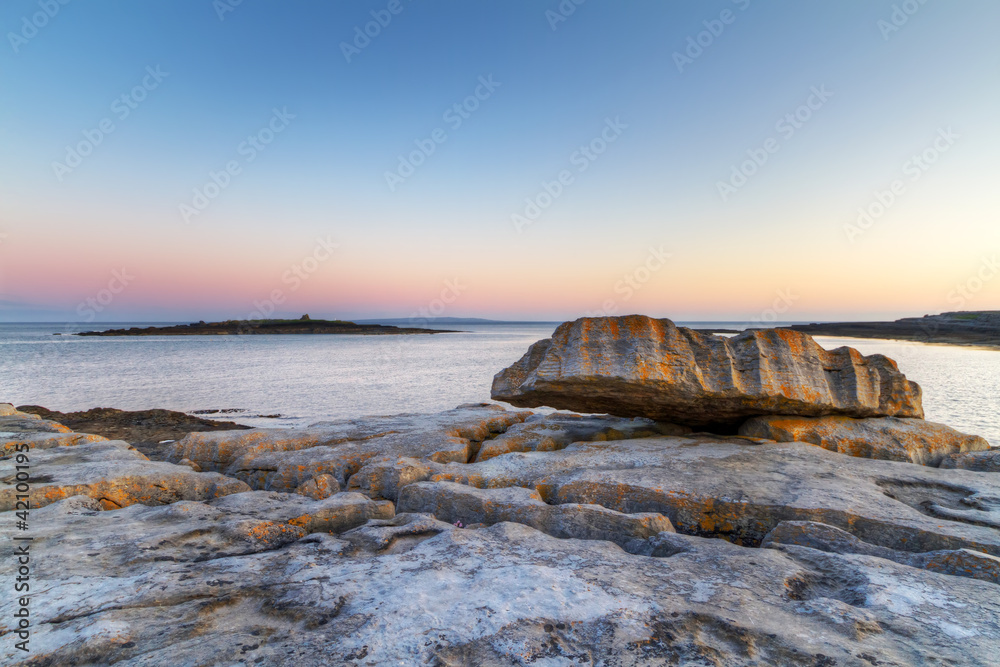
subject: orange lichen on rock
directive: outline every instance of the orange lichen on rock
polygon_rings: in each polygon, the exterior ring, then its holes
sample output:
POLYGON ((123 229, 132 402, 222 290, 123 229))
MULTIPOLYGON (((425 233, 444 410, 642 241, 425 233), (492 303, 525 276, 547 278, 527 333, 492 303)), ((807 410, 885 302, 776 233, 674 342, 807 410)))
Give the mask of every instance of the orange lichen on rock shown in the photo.
POLYGON ((750 419, 739 428, 740 435, 784 442, 805 442, 832 451, 857 457, 910 462, 937 467, 947 456, 955 453, 985 451, 989 449, 989 442, 978 436, 964 434, 944 425, 917 419, 906 419, 889 417, 861 419, 839 416, 818 417, 767 416, 750 419))
POLYGON ((635 315, 620 317, 584 318, 559 326, 551 338, 533 344, 520 360, 494 377, 492 397, 520 407, 547 406, 584 412, 646 418, 695 426, 734 425, 759 414, 787 414, 813 416, 840 414, 858 417, 890 415, 922 418, 920 386, 906 380, 892 361, 880 355, 864 356, 849 348, 826 351, 808 335, 785 329, 749 330, 729 339, 675 326, 672 322, 635 315))

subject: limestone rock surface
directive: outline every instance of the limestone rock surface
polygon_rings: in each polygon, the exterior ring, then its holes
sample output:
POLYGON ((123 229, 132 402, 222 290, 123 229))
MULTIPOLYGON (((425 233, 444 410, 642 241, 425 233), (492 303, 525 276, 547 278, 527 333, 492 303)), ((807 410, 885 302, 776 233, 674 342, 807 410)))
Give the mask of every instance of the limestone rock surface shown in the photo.
POLYGON ((17 415, 19 412, 14 406, 13 404, 0 402, 0 418, 5 417, 9 417, 17 415))
MULTIPOLYGON (((176 453, 213 473, 149 460, 123 442, 103 441, 28 449, 39 488, 59 488, 69 497, 31 506, 32 651, 24 656, 9 640, 0 644, 0 665, 234 665, 432 665, 773 666, 987 665, 995 660, 1000 621, 996 566, 1000 552, 1000 475, 844 456, 809 444, 701 434, 664 435, 648 424, 604 417, 536 416, 477 405, 437 415, 386 417, 318 425, 304 441, 287 434, 215 433, 211 444, 189 442, 176 453), (156 496, 118 508, 102 490, 111 480, 140 480, 135 488, 156 496), (218 471, 240 472, 246 462, 247 479, 287 480, 299 493, 256 490, 218 471), (333 471, 296 475, 281 460, 323 450, 311 463, 333 471), (518 448, 475 462, 478 453, 508 432, 518 448)), ((0 597, 0 636, 11 636, 15 598, 0 597)), ((0 576, 13 572, 15 542, 0 540, 0 576)), ((7 482, 13 459, 3 453, 0 474, 7 482)), ((0 512, 0 525, 14 525, 14 512, 0 512)))
POLYGON ((391 519, 395 513, 393 503, 386 501, 375 501, 359 493, 342 493, 320 500, 311 500, 299 494, 253 491, 224 496, 207 504, 232 516, 244 516, 248 518, 283 522, 304 528, 307 533, 322 532, 339 533, 363 525, 373 519, 391 519))
POLYGON ((944 425, 919 419, 890 417, 857 419, 839 416, 817 417, 766 416, 751 418, 740 427, 738 434, 783 442, 795 441, 813 444, 828 450, 858 457, 910 462, 930 466, 938 466, 947 455, 962 452, 977 452, 989 449, 989 443, 982 437, 965 434, 944 425))
POLYGON ((980 451, 951 454, 943 457, 939 467, 946 469, 962 469, 986 472, 1000 472, 1000 448, 996 448, 986 451, 980 451))
POLYGON ((466 462, 474 457, 482 443, 527 418, 532 413, 508 411, 497 405, 475 404, 436 414, 413 414, 322 422, 303 429, 256 429, 244 431, 193 433, 173 445, 168 452, 167 461, 178 461, 187 457, 206 471, 217 471, 244 481, 254 489, 293 492, 313 478, 329 475, 325 483, 335 480, 340 490, 348 490, 350 478, 366 466, 403 457, 412 457, 435 462, 466 462))
MULTIPOLYGON (((127 443, 118 441, 101 441, 78 445, 28 450, 31 480, 29 498, 32 508, 40 508, 55 501, 78 495, 89 496, 109 508, 119 508, 134 504, 159 505, 185 500, 203 500, 250 490, 244 483, 217 473, 197 473, 185 466, 149 460, 127 443)), ((0 475, 0 511, 13 509, 18 495, 16 473, 13 465, 6 465, 0 475)))
POLYGON ((484 461, 504 453, 531 451, 556 451, 578 441, 598 441, 621 440, 663 435, 683 435, 691 432, 690 428, 667 423, 659 423, 645 418, 620 418, 557 412, 549 415, 533 415, 521 423, 515 424, 496 437, 482 443, 475 460, 484 461))
POLYGON ((47 449, 55 447, 68 447, 95 442, 107 441, 103 436, 81 433, 60 433, 31 431, 33 432, 0 432, 0 454, 8 454, 16 452, 20 445, 26 445, 31 449, 47 449))
POLYGON ((0 433, 17 433, 17 434, 34 432, 47 433, 72 433, 71 429, 57 422, 43 419, 37 415, 16 410, 11 404, 5 402, 0 410, 0 433))
POLYGON ((460 522, 466 526, 479 523, 487 525, 509 521, 533 527, 547 534, 560 538, 607 540, 624 546, 634 539, 646 539, 663 532, 675 532, 667 517, 654 513, 625 514, 596 505, 566 504, 549 506, 535 491, 518 487, 482 489, 446 482, 421 482, 403 487, 398 502, 398 511, 408 513, 426 513, 446 522, 460 522))
POLYGON ((609 442, 577 443, 559 451, 508 454, 479 463, 431 465, 429 481, 452 481, 482 488, 519 486, 534 490, 551 506, 566 503, 595 504, 623 513, 656 512, 668 517, 678 532, 722 538, 755 547, 782 521, 814 521, 836 526, 871 544, 912 552, 968 548, 1000 557, 1000 477, 986 473, 941 469, 845 456, 803 443, 764 442, 734 437, 696 435, 688 437, 661 437, 609 442))
POLYGON ((878 416, 923 417, 920 387, 904 377, 893 360, 881 355, 864 356, 848 346, 827 352, 808 335, 784 329, 749 330, 729 339, 676 326, 669 320, 633 315, 621 317, 583 318, 560 325, 551 338, 533 344, 520 360, 494 377, 491 397, 518 407, 544 406, 589 413, 605 413, 625 417, 638 417, 699 427, 735 427, 751 416, 774 414, 809 416, 842 415, 862 418, 878 416))
POLYGON ((125 440, 153 460, 162 460, 161 453, 164 448, 164 441, 180 439, 189 432, 245 429, 250 428, 233 422, 211 420, 175 411, 158 409, 134 411, 125 411, 112 408, 96 408, 85 411, 67 413, 50 410, 40 406, 28 405, 17 408, 23 413, 35 414, 46 420, 57 422, 76 432, 98 435, 110 440, 125 440))
MULTIPOLYGON (((598 665, 855 666, 935 664, 990 665, 1000 630, 1000 599, 993 585, 902 565, 870 556, 829 553, 796 545, 754 550, 720 540, 670 534, 672 556, 631 555, 610 542, 553 538, 520 523, 502 523, 479 530, 459 529, 419 514, 372 522, 336 537, 320 532, 290 542, 279 534, 254 542, 253 527, 240 527, 212 504, 183 502, 169 507, 133 507, 101 513, 78 497, 43 508, 46 530, 31 547, 37 575, 46 585, 32 598, 33 630, 30 658, 15 650, 12 641, 0 644, 0 662, 9 665, 165 665, 293 664, 302 667, 326 665, 598 665)), ((14 603, 9 596, 0 599, 0 632, 9 632, 14 603)), ((10 543, 0 543, 0 562, 10 562, 10 543)))
POLYGON ((764 539, 761 547, 776 547, 780 545, 797 545, 834 553, 868 555, 886 559, 915 567, 919 567, 951 575, 968 577, 1000 584, 1000 557, 968 549, 945 550, 916 553, 906 552, 873 545, 863 541, 843 530, 822 523, 787 521, 779 524, 764 539))

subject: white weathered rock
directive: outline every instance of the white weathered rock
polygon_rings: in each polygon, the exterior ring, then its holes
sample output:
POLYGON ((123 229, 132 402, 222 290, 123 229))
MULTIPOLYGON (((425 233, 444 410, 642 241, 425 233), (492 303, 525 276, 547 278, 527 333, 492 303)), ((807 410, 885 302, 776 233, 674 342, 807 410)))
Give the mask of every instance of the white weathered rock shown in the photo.
POLYGON ((1000 584, 1000 557, 968 549, 944 550, 915 553, 886 548, 867 543, 841 529, 821 523, 804 521, 787 521, 779 524, 765 537, 761 547, 781 548, 781 545, 797 545, 834 553, 868 555, 955 576, 969 577, 1000 584))
POLYGON ((528 417, 532 413, 508 411, 497 405, 478 404, 461 406, 453 410, 435 414, 412 414, 317 423, 306 429, 265 429, 200 433, 192 433, 173 445, 167 455, 168 460, 191 459, 204 470, 218 471, 246 482, 254 489, 292 492, 316 476, 330 475, 342 490, 348 489, 350 477, 369 464, 397 459, 402 456, 413 457, 439 462, 468 461, 475 455, 481 443, 528 417))
POLYGON ((0 455, 8 455, 17 451, 20 445, 25 445, 30 449, 48 449, 56 447, 69 447, 96 442, 102 442, 108 440, 102 436, 82 433, 70 433, 36 432, 0 432, 0 455))
POLYGON ((859 457, 909 462, 936 467, 947 455, 960 452, 975 452, 989 449, 989 443, 982 437, 965 434, 944 425, 919 419, 890 417, 859 419, 838 416, 818 417, 765 416, 750 419, 740 427, 739 434, 782 442, 806 442, 828 450, 859 457))
POLYGON ((536 491, 518 487, 483 489, 446 482, 421 482, 405 486, 401 491, 397 509, 402 513, 425 513, 449 523, 459 522, 466 526, 476 524, 491 525, 507 521, 530 526, 555 537, 611 541, 623 546, 636 539, 646 539, 664 532, 675 532, 667 517, 656 513, 625 514, 596 505, 578 504, 547 505, 536 491))
POLYGON ((636 440, 574 444, 560 451, 507 454, 480 463, 433 465, 429 481, 451 481, 484 488, 518 486, 536 490, 548 504, 576 503, 595 504, 623 513, 656 512, 666 516, 680 533, 722 537, 747 545, 756 545, 781 521, 815 521, 837 526, 870 543, 906 551, 950 550, 968 548, 1000 556, 1000 476, 843 456, 809 444, 763 442, 734 437, 697 435, 689 437, 659 437, 636 440))
POLYGON ((533 415, 521 423, 515 424, 496 437, 482 443, 474 460, 483 461, 506 453, 530 451, 556 451, 576 442, 622 440, 649 437, 659 435, 683 435, 691 432, 691 428, 639 418, 619 418, 608 416, 584 415, 559 412, 546 415, 533 415))
MULTIPOLYGON (((49 507, 45 519, 74 527, 42 535, 32 547, 42 585, 33 597, 32 664, 129 665, 191 664, 412 665, 579 664, 580 658, 599 665, 743 665, 988 664, 995 654, 1000 602, 993 585, 918 569, 867 556, 832 554, 796 546, 752 550, 718 540, 672 535, 674 556, 634 556, 607 542, 556 539, 519 524, 503 523, 481 530, 457 529, 425 517, 400 516, 345 533, 341 540, 319 532, 289 544, 271 539, 271 550, 257 551, 250 541, 223 532, 209 517, 219 509, 199 503, 183 503, 167 508, 134 507, 110 512, 79 511, 60 520, 56 510, 73 499, 49 507), (197 560, 211 538, 233 553, 197 560), (158 535, 130 549, 127 536, 158 535), (139 569, 127 559, 128 553, 144 556, 139 569)), ((0 662, 26 665, 26 658, 7 641, 0 648, 0 662)), ((12 599, 0 598, 0 626, 10 629, 12 599)), ((9 543, 0 544, 0 562, 9 563, 9 543)))
POLYGON ((305 529, 307 533, 322 532, 340 533, 364 524, 371 519, 391 519, 394 515, 394 505, 387 501, 375 501, 359 493, 342 493, 320 500, 311 500, 298 494, 253 491, 225 496, 209 502, 211 506, 233 516, 244 516, 250 518, 285 522, 305 529))
MULTIPOLYGON (((433 418, 382 418, 369 426, 349 425, 350 439, 312 460, 337 467, 341 475, 312 475, 295 487, 318 495, 322 482, 390 491, 401 506, 433 513, 393 515, 392 503, 341 490, 324 498, 256 490, 228 477, 148 460, 125 443, 110 441, 30 450, 33 471, 46 494, 83 493, 31 509, 32 627, 30 656, 8 641, 0 644, 0 663, 15 665, 170 665, 293 664, 299 667, 326 665, 689 665, 990 665, 1000 636, 1000 600, 995 586, 1000 540, 1000 476, 841 456, 807 444, 704 435, 615 439, 608 418, 538 418, 510 435, 520 449, 471 464, 465 462, 524 418, 496 408, 472 419, 465 409, 433 418), (120 509, 103 494, 116 483, 132 503, 153 492, 155 506, 132 504, 120 509), (433 423, 469 425, 444 438, 433 423), (565 445, 581 423, 587 440, 565 445), (349 478, 353 455, 366 461, 349 478), (672 533, 667 516, 680 530, 704 537, 672 533), (207 479, 229 493, 217 497, 207 479), (403 456, 409 437, 415 457, 403 456)), ((245 461, 279 460, 290 438, 280 435, 245 461)), ((16 599, 0 597, 0 636, 11 637, 16 599)), ((16 544, 0 540, 0 576, 12 575, 16 544)), ((251 453, 223 436, 216 450, 232 452, 228 467, 251 453)), ((289 456, 339 445, 287 446, 289 456)), ((0 512, 0 525, 15 525, 14 512, 0 512)))
POLYGON ((961 469, 985 472, 1000 472, 1000 447, 984 451, 977 451, 951 454, 944 457, 938 467, 945 469, 961 469))
MULTIPOLYGON (((203 500, 251 490, 244 482, 215 473, 197 473, 185 466, 149 460, 127 443, 120 441, 101 441, 69 447, 59 447, 29 451, 31 483, 28 496, 32 508, 39 508, 61 499, 83 494, 99 501, 107 508, 119 508, 134 504, 159 505, 185 500, 203 500)), ((18 492, 13 460, 9 460, 0 473, 0 511, 14 509, 18 492)))

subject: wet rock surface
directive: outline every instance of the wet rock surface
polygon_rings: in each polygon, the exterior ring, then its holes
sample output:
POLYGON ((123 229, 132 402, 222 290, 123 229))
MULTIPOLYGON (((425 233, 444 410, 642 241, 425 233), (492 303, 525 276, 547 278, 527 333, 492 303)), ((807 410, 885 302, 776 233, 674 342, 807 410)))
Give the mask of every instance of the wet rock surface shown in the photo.
POLYGON ((560 325, 551 338, 533 344, 520 360, 494 377, 491 397, 518 407, 551 407, 582 412, 607 413, 624 417, 645 417, 660 421, 714 429, 737 426, 751 416, 773 414, 807 416, 841 415, 861 418, 878 416, 923 417, 920 387, 906 379, 892 360, 880 355, 864 356, 850 347, 826 351, 808 335, 785 329, 748 330, 730 339, 675 326, 670 320, 634 315, 622 317, 583 318, 560 325))
POLYGON ((806 442, 828 450, 859 457, 909 462, 930 466, 938 466, 948 455, 965 452, 978 452, 990 449, 988 441, 981 437, 962 433, 945 425, 918 419, 886 417, 882 418, 854 419, 849 417, 805 417, 768 416, 751 418, 740 427, 738 434, 784 442, 806 442))
MULTIPOLYGON (((5 431, 12 442, 26 443, 32 467, 32 651, 27 657, 7 641, 0 645, 0 663, 21 665, 230 665, 234 664, 457 665, 985 665, 994 659, 1000 633, 1000 475, 849 456, 809 444, 697 433, 665 423, 596 415, 538 414, 473 404, 435 415, 401 415, 321 423, 305 429, 251 430, 192 434, 170 448, 171 463, 151 461, 124 441, 84 441, 60 430, 5 431)), ((0 494, 11 482, 17 447, 0 454, 0 494)), ((11 638, 14 599, 0 597, 0 637, 11 638)), ((13 541, 0 543, 0 572, 11 573, 13 541)), ((1 505, 0 525, 14 525, 13 505, 1 505)), ((10 414, 2 419, 43 422, 10 414)))

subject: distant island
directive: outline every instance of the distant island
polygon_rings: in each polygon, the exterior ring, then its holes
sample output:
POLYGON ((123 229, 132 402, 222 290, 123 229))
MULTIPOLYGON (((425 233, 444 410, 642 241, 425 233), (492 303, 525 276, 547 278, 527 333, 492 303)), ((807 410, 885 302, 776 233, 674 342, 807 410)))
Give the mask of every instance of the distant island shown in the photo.
POLYGON ((303 334, 401 335, 422 334, 456 333, 450 330, 390 326, 373 324, 359 324, 351 321, 335 320, 314 320, 305 315, 301 319, 231 320, 209 323, 201 322, 184 325, 106 330, 83 332, 75 334, 81 336, 134 336, 219 335, 256 335, 303 334))
POLYGON ((930 343, 995 347, 1000 347, 1000 311, 961 311, 918 317, 905 318, 889 322, 864 322, 822 323, 791 325, 785 328, 814 335, 901 340, 930 343))
POLYGON ((427 325, 491 325, 532 324, 549 324, 558 325, 562 321, 508 320, 497 320, 481 318, 445 317, 413 317, 409 318, 380 318, 356 320, 357 324, 412 325, 416 324, 427 325))

